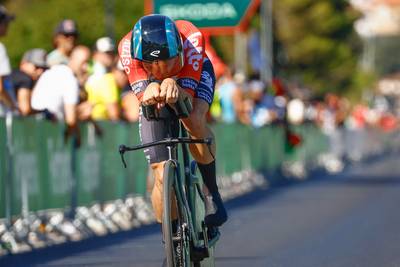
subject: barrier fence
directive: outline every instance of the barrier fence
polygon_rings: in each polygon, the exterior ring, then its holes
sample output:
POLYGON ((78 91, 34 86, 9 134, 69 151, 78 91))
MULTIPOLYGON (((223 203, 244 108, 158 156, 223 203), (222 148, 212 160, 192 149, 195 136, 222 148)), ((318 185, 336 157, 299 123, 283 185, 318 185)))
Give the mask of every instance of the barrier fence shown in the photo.
MULTIPOLYGON (((26 215, 30 212, 53 209, 64 209, 69 207, 86 206, 122 198, 133 194, 144 195, 146 191, 147 164, 142 152, 127 154, 128 169, 123 169, 117 147, 121 144, 139 144, 138 124, 99 122, 97 128, 90 123, 81 124, 81 146, 78 150, 73 147, 71 140, 65 142, 63 134, 64 126, 32 118, 17 118, 9 119, 7 128, 6 119, 0 118, 0 218, 9 218, 13 216, 26 215)), ((248 170, 264 173, 279 168, 283 162, 315 162, 322 154, 330 154, 340 158, 346 157, 358 159, 370 153, 383 151, 384 147, 392 146, 390 135, 372 130, 365 131, 339 130, 329 135, 323 134, 320 129, 312 124, 306 124, 291 128, 302 137, 302 143, 294 149, 289 149, 285 135, 285 128, 281 125, 270 126, 257 129, 237 124, 216 124, 212 126, 217 140, 217 176, 227 177, 236 172, 248 170)))
MULTIPOLYGON (((0 218, 28 213, 33 211, 89 205, 95 202, 102 202, 123 198, 129 194, 144 194, 146 190, 147 164, 142 153, 127 153, 128 169, 123 169, 117 149, 120 143, 139 144, 138 124, 99 122, 98 127, 101 131, 100 135, 92 123, 81 124, 81 148, 74 149, 71 141, 65 142, 63 135, 63 125, 30 118, 14 118, 9 128, 11 136, 7 136, 6 119, 0 119, 0 178, 1 184, 0 197, 2 205, 0 205, 0 218)), ((219 176, 226 176, 245 169, 261 171, 276 168, 286 159, 309 158, 314 157, 327 148, 327 139, 314 125, 306 125, 296 128, 303 136, 303 144, 293 153, 285 153, 284 127, 274 126, 257 129, 235 124, 217 124, 213 126, 217 141, 217 172, 219 176)))
MULTIPOLYGON (((129 168, 123 169, 117 147, 122 143, 132 145, 139 143, 138 124, 98 122, 96 127, 91 123, 81 124, 81 145, 79 149, 74 147, 72 140, 65 141, 63 133, 65 126, 33 118, 14 118, 10 117, 0 119, 0 255, 18 253, 71 240, 79 241, 86 238, 129 229, 154 222, 151 205, 145 196, 148 168, 143 153, 127 153, 126 158, 129 168)), ((380 155, 386 151, 395 150, 400 151, 400 131, 385 133, 374 128, 353 130, 341 128, 325 134, 313 124, 307 124, 290 127, 292 133, 297 133, 301 139, 300 145, 294 147, 289 144, 287 136, 288 130, 284 125, 275 125, 256 129, 238 124, 216 124, 212 125, 217 141, 217 172, 221 193, 225 199, 232 198, 285 177, 297 177, 305 179, 309 171, 316 167, 323 168, 329 172, 340 172, 348 160, 358 161, 373 155, 380 155), (280 171, 283 176, 277 175, 276 169, 280 171)))

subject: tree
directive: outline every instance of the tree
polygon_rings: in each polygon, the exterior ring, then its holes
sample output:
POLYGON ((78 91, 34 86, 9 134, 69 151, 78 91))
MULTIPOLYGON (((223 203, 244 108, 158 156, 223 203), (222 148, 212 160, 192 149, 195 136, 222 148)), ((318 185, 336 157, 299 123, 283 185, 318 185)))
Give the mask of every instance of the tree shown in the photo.
POLYGON ((52 0, 14 0, 12 1, 6 1, 6 5, 10 12, 16 15, 16 19, 10 25, 8 34, 6 38, 2 39, 6 45, 13 67, 17 66, 24 52, 34 47, 43 48, 49 51, 53 49, 52 44, 52 39, 54 28, 62 19, 69 18, 76 20, 80 34, 79 39, 79 43, 92 47, 98 37, 106 36, 105 17, 105 7, 106 1, 110 1, 114 2, 114 28, 116 43, 132 28, 134 23, 142 16, 144 12, 143 1, 119 0, 72 0, 68 1, 52 0))
POLYGON ((276 52, 276 67, 280 75, 288 77, 296 77, 319 94, 328 91, 334 91, 340 93, 353 89, 356 80, 359 81, 360 74, 357 68, 357 63, 361 46, 359 41, 353 29, 353 24, 358 14, 350 6, 347 0, 332 1, 328 0, 282 0, 274 2, 274 21, 276 52))

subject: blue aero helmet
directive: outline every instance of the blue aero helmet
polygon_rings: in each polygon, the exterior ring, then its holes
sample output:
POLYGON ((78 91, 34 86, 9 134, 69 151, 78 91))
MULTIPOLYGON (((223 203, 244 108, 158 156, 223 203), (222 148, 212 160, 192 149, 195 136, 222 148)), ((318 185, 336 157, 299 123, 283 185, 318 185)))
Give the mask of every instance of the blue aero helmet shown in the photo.
POLYGON ((158 60, 164 60, 179 56, 182 63, 183 61, 183 48, 182 39, 178 30, 173 20, 166 16, 157 14, 151 14, 143 17, 134 25, 131 43, 131 57, 141 61, 150 62, 158 60))

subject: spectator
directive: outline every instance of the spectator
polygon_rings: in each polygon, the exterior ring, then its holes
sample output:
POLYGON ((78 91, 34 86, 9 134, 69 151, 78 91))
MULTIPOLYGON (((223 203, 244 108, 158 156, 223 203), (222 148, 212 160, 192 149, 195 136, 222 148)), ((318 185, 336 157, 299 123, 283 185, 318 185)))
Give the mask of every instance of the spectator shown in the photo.
POLYGON ((277 119, 276 104, 275 106, 274 97, 271 95, 266 93, 266 89, 265 85, 262 81, 258 80, 254 80, 249 83, 249 85, 251 92, 252 100, 254 101, 254 105, 251 116, 252 121, 252 125, 256 127, 261 127, 272 122, 277 119))
POLYGON ((93 55, 93 59, 92 74, 89 78, 88 83, 91 83, 91 80, 98 78, 111 71, 115 61, 115 45, 111 38, 107 37, 102 37, 96 41, 93 55))
POLYGON ((57 65, 44 72, 38 81, 32 93, 32 107, 37 110, 47 110, 55 115, 58 120, 65 120, 67 127, 66 135, 68 136, 78 132, 77 121, 77 112, 76 108, 79 101, 80 84, 87 76, 88 64, 90 57, 90 49, 84 46, 78 46, 73 49, 68 65, 57 65))
POLYGON ((119 95, 118 89, 115 83, 114 76, 111 72, 115 59, 115 45, 111 38, 107 37, 102 37, 97 40, 94 47, 93 58, 93 64, 91 68, 91 73, 85 85, 85 93, 88 94, 88 101, 82 102, 79 107, 79 120, 103 120, 108 119, 115 120, 119 118, 119 109, 118 105, 119 95), (106 77, 102 77, 107 74, 111 74, 106 77))
POLYGON ((232 97, 233 97, 233 102, 237 119, 242 123, 247 125, 251 124, 251 117, 250 115, 253 108, 253 103, 251 99, 249 99, 248 94, 247 86, 245 83, 246 79, 244 74, 240 72, 236 73, 235 73, 233 77, 234 81, 238 87, 239 90, 235 90, 235 92, 232 97))
POLYGON ((19 69, 13 70, 10 76, 10 80, 16 96, 18 105, 21 115, 26 116, 32 113, 31 104, 31 95, 34 84, 38 79, 43 72, 47 68, 46 59, 46 51, 42 49, 37 48, 28 51, 25 53, 20 63, 19 69))
MULTIPOLYGON (((11 73, 11 69, 8 56, 4 46, 0 41, 0 116, 4 115, 6 106, 7 107, 15 110, 16 106, 11 97, 7 91, 7 90, 12 88, 7 88, 6 83, 6 76, 11 73)), ((6 36, 7 32, 9 23, 15 18, 13 15, 9 14, 4 6, 0 5, 0 37, 6 36)))
POLYGON ((240 90, 234 80, 230 69, 227 68, 223 76, 219 81, 217 91, 219 97, 219 101, 221 109, 221 117, 222 121, 228 123, 232 123, 237 120, 236 115, 235 109, 234 96, 237 90, 240 90))
POLYGON ((74 47, 75 47, 78 35, 77 25, 72 19, 67 19, 60 22, 55 29, 53 40, 53 44, 55 48, 53 51, 51 51, 47 57, 47 63, 50 67, 59 64, 68 64, 69 57, 74 47))
POLYGON ((88 102, 92 105, 91 118, 94 120, 118 120, 120 116, 119 105, 119 101, 120 89, 124 87, 127 83, 127 77, 123 71, 122 66, 120 67, 114 66, 112 71, 94 80, 90 83, 88 82, 85 87, 88 95, 88 102))

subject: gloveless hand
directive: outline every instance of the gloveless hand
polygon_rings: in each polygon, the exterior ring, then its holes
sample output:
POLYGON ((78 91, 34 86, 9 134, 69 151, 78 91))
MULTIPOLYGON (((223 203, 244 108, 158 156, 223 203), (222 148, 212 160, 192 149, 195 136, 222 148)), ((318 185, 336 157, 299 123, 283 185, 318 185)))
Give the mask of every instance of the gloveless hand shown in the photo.
POLYGON ((166 104, 173 104, 177 102, 179 94, 179 88, 175 80, 171 78, 168 78, 163 80, 160 86, 160 98, 162 98, 166 104))
POLYGON ((145 90, 142 99, 142 103, 145 105, 152 105, 158 103, 163 103, 165 99, 165 96, 163 99, 160 95, 161 91, 160 86, 160 84, 156 82, 153 82, 149 84, 145 90))

